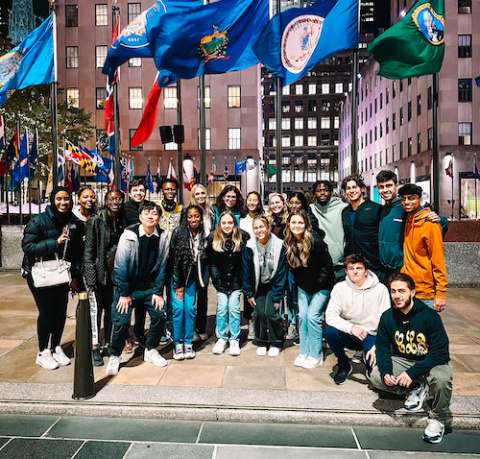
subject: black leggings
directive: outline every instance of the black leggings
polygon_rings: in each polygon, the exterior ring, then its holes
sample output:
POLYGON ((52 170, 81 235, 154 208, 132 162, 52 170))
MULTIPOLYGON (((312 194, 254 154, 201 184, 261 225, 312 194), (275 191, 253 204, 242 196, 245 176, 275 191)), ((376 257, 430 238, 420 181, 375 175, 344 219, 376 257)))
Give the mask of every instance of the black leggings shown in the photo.
POLYGON ((61 286, 40 288, 35 288, 31 274, 27 278, 27 282, 36 303, 39 313, 37 321, 37 329, 39 348, 40 352, 48 348, 50 343, 53 350, 61 344, 61 340, 66 320, 69 286, 65 284, 61 286))
POLYGON ((99 284, 96 289, 97 309, 97 320, 98 340, 100 345, 100 338, 101 324, 102 312, 104 312, 104 318, 103 322, 104 326, 104 336, 105 344, 109 344, 111 342, 112 328, 112 322, 111 315, 113 299, 113 284, 108 281, 106 286, 99 284))

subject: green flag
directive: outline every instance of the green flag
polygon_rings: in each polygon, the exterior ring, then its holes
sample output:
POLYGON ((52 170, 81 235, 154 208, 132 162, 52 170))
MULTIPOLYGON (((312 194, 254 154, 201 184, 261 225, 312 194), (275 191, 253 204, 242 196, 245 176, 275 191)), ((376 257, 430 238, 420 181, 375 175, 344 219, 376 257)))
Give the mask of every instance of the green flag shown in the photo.
POLYGON ((419 0, 404 18, 390 28, 368 45, 368 51, 373 54, 376 61, 380 64, 379 75, 390 79, 401 79, 409 77, 416 77, 439 72, 443 61, 445 49, 445 7, 444 0, 419 0))
POLYGON ((267 174, 269 179, 275 175, 276 175, 277 172, 276 168, 270 165, 268 165, 268 169, 267 174))

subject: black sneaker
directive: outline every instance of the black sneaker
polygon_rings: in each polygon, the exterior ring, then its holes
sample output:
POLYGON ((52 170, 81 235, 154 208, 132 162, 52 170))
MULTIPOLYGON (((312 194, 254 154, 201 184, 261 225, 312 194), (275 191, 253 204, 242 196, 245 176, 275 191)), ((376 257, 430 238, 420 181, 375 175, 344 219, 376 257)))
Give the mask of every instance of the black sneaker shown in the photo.
POLYGON ((299 337, 297 338, 293 341, 293 343, 295 346, 299 346, 300 344, 300 339, 299 337))
POLYGON ((99 348, 95 348, 92 352, 93 352, 93 362, 94 366, 103 366, 104 364, 103 358, 101 354, 101 352, 99 348))
POLYGON ((365 353, 362 357, 363 362, 365 366, 365 375, 368 381, 369 380, 370 382, 371 378, 371 374, 373 370, 373 367, 372 367, 367 359, 365 353))
POLYGON ((110 348, 109 346, 105 346, 101 349, 101 353, 102 357, 106 357, 109 358, 110 356, 110 348))
POLYGON ((138 344, 142 347, 145 348, 146 346, 147 337, 144 335, 143 335, 137 338, 137 340, 138 344))
POLYGON ((338 385, 342 385, 346 383, 348 377, 352 372, 352 368, 350 364, 349 363, 348 367, 340 367, 340 365, 336 374, 333 378, 334 382, 338 385))

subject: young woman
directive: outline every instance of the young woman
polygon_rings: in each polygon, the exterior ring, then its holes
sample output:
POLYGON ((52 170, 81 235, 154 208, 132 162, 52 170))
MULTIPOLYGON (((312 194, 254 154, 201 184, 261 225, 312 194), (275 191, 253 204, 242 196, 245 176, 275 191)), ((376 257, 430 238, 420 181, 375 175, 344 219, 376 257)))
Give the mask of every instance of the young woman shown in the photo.
POLYGON ((243 290, 248 302, 254 309, 255 334, 257 339, 257 355, 262 356, 267 354, 272 357, 278 356, 282 346, 282 334, 283 330, 280 306, 283 297, 286 281, 287 269, 286 265, 285 250, 281 239, 270 233, 270 226, 266 217, 260 215, 253 218, 253 230, 255 237, 248 240, 246 249, 244 253, 243 272, 243 290))
POLYGON ((300 354, 293 364, 308 369, 312 369, 319 365, 323 364, 322 341, 322 335, 323 313, 327 303, 334 280, 333 264, 326 244, 321 237, 312 232, 312 228, 309 219, 304 211, 299 211, 294 213, 289 217, 286 232, 285 244, 287 262, 291 270, 298 289, 300 348, 300 354))
POLYGON ((82 244, 79 237, 76 224, 77 218, 73 215, 71 194, 66 187, 56 187, 50 195, 50 204, 45 211, 32 219, 26 226, 22 243, 24 254, 22 266, 22 272, 34 297, 39 313, 37 324, 39 351, 36 360, 36 364, 46 369, 53 370, 70 364, 70 360, 64 353, 60 345, 66 319, 69 287, 68 283, 55 286, 39 288, 35 287, 31 271, 33 266, 38 259, 47 260, 54 260, 57 255, 60 260, 65 253, 65 259, 72 263, 72 278, 78 273, 79 259, 77 250, 82 244))
MULTIPOLYGON (((255 236, 253 230, 253 221, 256 216, 260 215, 264 215, 264 211, 260 194, 256 191, 252 191, 247 195, 246 204, 247 213, 244 217, 240 219, 240 228, 249 234, 251 239, 255 241, 255 236)), ((253 308, 244 295, 244 302, 243 315, 246 320, 248 320, 249 325, 248 332, 248 339, 251 340, 255 339, 255 331, 252 316, 253 308)))
POLYGON ((244 201, 240 191, 238 188, 232 185, 226 185, 217 198, 214 208, 214 217, 212 220, 212 230, 216 228, 220 217, 223 212, 228 211, 232 212, 235 217, 238 225, 245 213, 244 206, 244 201))
POLYGON ((269 198, 268 213, 267 211, 269 223, 270 221, 271 232, 281 239, 283 240, 285 237, 285 230, 289 214, 289 210, 288 205, 286 199, 283 194, 277 193, 272 193, 269 198))
POLYGON ((193 347, 193 339, 195 327, 196 307, 196 295, 198 288, 204 287, 205 237, 203 226, 203 209, 196 205, 189 205, 181 216, 180 226, 174 230, 170 245, 170 256, 173 261, 172 284, 171 296, 172 300, 173 324, 173 342, 175 346, 173 356, 175 360, 192 359, 196 356, 193 347))
POLYGON ((218 227, 209 236, 207 240, 207 256, 212 282, 217 292, 218 299, 216 312, 218 341, 213 348, 213 354, 221 354, 225 351, 228 341, 230 345, 229 354, 235 356, 240 355, 239 337, 240 331, 240 297, 242 286, 242 255, 248 235, 239 228, 234 214, 228 210, 220 215, 218 227), (230 339, 228 335, 228 328, 230 332, 230 339))
POLYGON ((204 185, 200 184, 196 184, 192 187, 191 194, 191 199, 190 204, 198 206, 202 208, 203 212, 203 223, 204 231, 207 236, 210 232, 211 228, 211 223, 214 213, 213 206, 210 205, 207 195, 207 191, 204 185))
POLYGON ((311 210, 310 206, 309 206, 305 195, 301 192, 296 191, 291 194, 289 202, 290 210, 292 213, 296 211, 303 210, 307 215, 311 223, 312 228, 315 232, 319 233, 319 226, 318 221, 311 210))

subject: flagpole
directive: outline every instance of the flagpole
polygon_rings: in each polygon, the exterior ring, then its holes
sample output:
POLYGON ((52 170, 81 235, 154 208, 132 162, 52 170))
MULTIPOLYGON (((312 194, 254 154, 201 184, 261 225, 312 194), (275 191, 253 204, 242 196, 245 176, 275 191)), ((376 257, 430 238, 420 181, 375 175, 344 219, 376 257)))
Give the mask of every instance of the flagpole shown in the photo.
POLYGON ((30 158, 31 150, 28 149, 28 134, 27 136, 27 169, 28 189, 29 210, 29 219, 31 219, 32 215, 31 194, 31 190, 30 169, 30 158))
POLYGON ((352 87, 352 95, 351 118, 352 116, 351 125, 352 132, 351 139, 351 172, 352 174, 357 172, 358 156, 358 78, 357 76, 359 72, 359 52, 358 47, 353 50, 352 87))
MULTIPOLYGON (((181 80, 177 79, 176 85, 177 91, 177 123, 180 127, 182 124, 182 109, 181 86, 181 80)), ((182 142, 177 142, 178 156, 178 170, 183 172, 182 142)), ((178 194, 178 198, 179 202, 183 203, 183 174, 179 174, 178 180, 179 182, 178 194)), ((175 140, 181 140, 180 138, 175 140)))
POLYGON ((441 165, 439 159, 439 141, 438 120, 439 116, 438 105, 439 77, 438 72, 433 75, 433 99, 432 103, 433 115, 433 140, 432 163, 432 175, 433 209, 437 214, 440 214, 440 171, 441 165))
MULTIPOLYGON (((276 166, 277 170, 276 177, 276 190, 279 194, 283 192, 282 177, 282 164, 281 125, 281 112, 282 90, 282 77, 276 77, 275 81, 276 85, 275 100, 276 128, 276 146, 275 150, 276 154, 276 166)), ((274 13, 270 7, 270 20, 273 16, 273 13, 278 14, 281 12, 281 0, 275 0, 275 11, 274 13)), ((282 36, 281 27, 281 21, 279 21, 279 36, 282 36)))
POLYGON ((18 197, 19 207, 20 225, 24 224, 23 223, 22 204, 22 193, 21 172, 21 153, 20 132, 20 121, 17 121, 17 127, 19 135, 18 138, 19 145, 20 149, 18 151, 18 164, 19 168, 18 173, 18 178, 19 182, 18 189, 18 197))
POLYGON ((476 151, 474 154, 474 162, 475 162, 473 170, 474 170, 474 176, 475 180, 474 184, 475 188, 475 220, 477 220, 477 168, 476 163, 477 165, 476 158, 476 151))
POLYGON ((205 120, 206 116, 205 109, 205 76, 200 74, 199 79, 199 86, 200 108, 199 112, 200 122, 200 146, 201 154, 200 175, 200 184, 206 185, 205 181, 206 165, 206 124, 205 120))
POLYGON ((54 80, 50 85, 51 115, 52 137, 52 172, 53 182, 55 186, 58 186, 58 123, 57 98, 58 88, 57 65, 57 42, 56 19, 54 0, 50 0, 50 10, 53 15, 53 32, 54 54, 54 80))
MULTIPOLYGON (((118 87, 118 82, 116 78, 113 83, 113 93, 114 115, 114 140, 115 144, 114 146, 115 150, 114 177, 115 188, 120 191, 121 187, 121 168, 119 150, 120 137, 119 124, 118 87)), ((120 8, 112 4, 112 33, 114 33, 117 18, 117 14, 120 8)), ((116 3, 116 0, 111 1, 116 3)))
MULTIPOLYGON (((5 154, 5 159, 4 184, 6 195, 6 206, 7 220, 7 224, 10 224, 10 216, 9 201, 9 197, 8 176, 9 178, 8 170, 10 165, 9 162, 10 162, 8 152, 8 147, 6 147, 5 154)), ((4 136, 4 137, 6 141, 7 137, 5 131, 4 136)))
POLYGON ((455 203, 454 200, 454 156, 452 152, 451 157, 451 162, 452 168, 451 175, 451 201, 452 209, 451 218, 453 221, 455 217, 454 214, 455 203))

